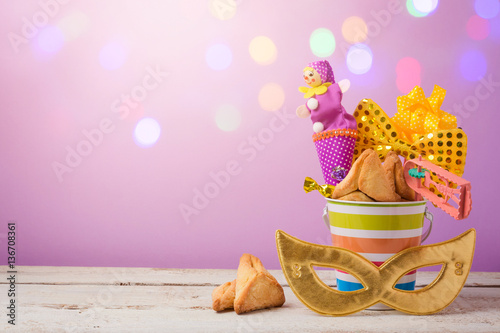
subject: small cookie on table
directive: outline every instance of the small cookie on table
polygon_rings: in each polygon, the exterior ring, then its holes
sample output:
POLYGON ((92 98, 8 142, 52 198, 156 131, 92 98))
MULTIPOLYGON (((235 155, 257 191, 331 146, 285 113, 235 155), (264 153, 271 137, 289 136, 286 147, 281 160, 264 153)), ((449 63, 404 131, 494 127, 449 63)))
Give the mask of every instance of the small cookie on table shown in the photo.
POLYGON ((223 311, 229 309, 233 309, 234 307, 235 290, 236 284, 236 279, 232 281, 224 283, 215 289, 212 293, 212 307, 216 312, 223 311))
POLYGON ((242 254, 237 272, 237 279, 231 282, 227 282, 215 289, 212 294, 212 308, 216 311, 221 311, 234 308, 235 312, 239 314, 261 309, 273 307, 279 307, 283 305, 285 301, 285 295, 282 287, 278 282, 264 267, 258 258, 250 254, 242 254))

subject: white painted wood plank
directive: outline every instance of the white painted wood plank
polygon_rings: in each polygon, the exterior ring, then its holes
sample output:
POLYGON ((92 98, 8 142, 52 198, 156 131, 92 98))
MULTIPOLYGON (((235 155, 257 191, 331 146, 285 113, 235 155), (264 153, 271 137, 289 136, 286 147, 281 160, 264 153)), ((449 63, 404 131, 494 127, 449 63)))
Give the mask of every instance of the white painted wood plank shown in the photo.
MULTIPOLYGON (((316 314, 307 308, 296 298, 288 287, 284 287, 287 300, 282 308, 258 311, 238 316, 232 311, 217 313, 210 309, 212 286, 126 286, 104 285, 38 285, 22 284, 18 286, 18 324, 14 329, 5 323, 5 316, 0 326, 9 332, 87 332, 91 331, 106 332, 319 332, 326 331, 351 332, 500 332, 500 288, 464 288, 453 304, 438 314, 427 316, 412 316, 393 311, 365 311, 345 317, 327 317, 316 314)), ((5 296, 7 287, 4 283, 0 288, 0 294, 5 296)))
MULTIPOLYGON (((93 267, 65 267, 43 266, 18 266, 18 283, 63 284, 129 285, 186 285, 215 286, 234 279, 236 275, 236 269, 171 269, 149 268, 93 267)), ((465 286, 500 286, 500 273, 490 272, 471 272, 465 286)), ((428 285, 435 277, 438 272, 431 272, 419 271, 417 275, 417 285, 428 285)), ((334 273, 329 270, 317 270, 319 277, 329 285, 335 285, 334 273)), ((275 276, 280 284, 286 286, 287 282, 281 270, 269 270, 275 276)), ((0 266, 0 271, 7 271, 7 266, 0 266)), ((0 281, 1 285, 7 281, 0 281)))

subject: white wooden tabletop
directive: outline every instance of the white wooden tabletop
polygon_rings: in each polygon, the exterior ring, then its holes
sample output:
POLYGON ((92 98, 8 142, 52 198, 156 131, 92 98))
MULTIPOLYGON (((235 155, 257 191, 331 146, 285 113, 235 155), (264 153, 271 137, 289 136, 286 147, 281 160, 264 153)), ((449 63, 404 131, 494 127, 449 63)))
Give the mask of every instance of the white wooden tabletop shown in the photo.
MULTIPOLYGON (((394 311, 363 311, 346 317, 332 317, 322 316, 310 310, 295 297, 280 270, 269 270, 283 286, 285 291, 286 301, 283 307, 257 311, 237 316, 233 311, 217 313, 211 309, 211 293, 215 287, 236 277, 236 270, 121 268, 52 267, 31 266, 17 267, 15 290, 16 317, 15 326, 8 324, 9 284, 7 266, 0 266, 2 274, 0 282, 1 315, 0 331, 13 332, 214 332, 444 332, 500 332, 500 273, 470 273, 467 283, 455 301, 447 308, 437 314, 426 316, 414 316, 394 311)), ((418 272, 417 286, 425 286, 433 280, 438 272, 418 272)), ((328 284, 334 285, 334 273, 330 271, 317 271, 320 278, 328 284)))

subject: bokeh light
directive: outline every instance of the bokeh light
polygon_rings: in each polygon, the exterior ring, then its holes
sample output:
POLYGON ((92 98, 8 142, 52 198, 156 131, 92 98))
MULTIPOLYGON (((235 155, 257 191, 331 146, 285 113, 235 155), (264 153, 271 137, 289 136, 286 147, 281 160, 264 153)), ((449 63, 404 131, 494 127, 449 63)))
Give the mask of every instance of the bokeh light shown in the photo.
POLYGON ((57 25, 62 32, 64 36, 64 41, 70 41, 75 39, 81 35, 81 34, 87 30, 89 24, 89 20, 86 14, 80 11, 74 11, 63 18, 59 21, 57 25))
POLYGON ((155 144, 159 138, 161 133, 161 128, 159 124, 155 119, 151 118, 144 118, 139 121, 135 127, 134 132, 134 139, 137 145, 141 147, 149 147, 155 144))
POLYGON ((466 27, 467 33, 469 37, 475 40, 482 40, 488 37, 490 30, 490 22, 486 19, 479 17, 481 16, 473 15, 468 21, 466 27))
POLYGON ((332 55, 335 50, 336 44, 335 38, 333 34, 329 29, 323 28, 318 28, 312 32, 309 42, 310 42, 310 47, 313 54, 319 57, 327 57, 332 55))
POLYGON ((209 5, 210 11, 213 16, 220 20, 228 20, 232 18, 236 14, 237 6, 235 0, 210 0, 209 5))
POLYGON ((477 81, 481 79, 486 73, 487 68, 487 64, 486 60, 484 56, 480 51, 474 50, 470 50, 463 54, 460 60, 460 71, 462 75, 466 80, 471 81, 477 81))
POLYGON ((399 60, 396 67, 396 72, 397 76, 396 81, 397 86, 401 93, 406 94, 410 92, 414 87, 421 84, 421 66, 419 61, 410 57, 406 57, 399 60))
POLYGON ((349 70, 354 74, 358 74, 358 75, 367 73, 371 68, 373 60, 373 55, 371 49, 367 45, 363 44, 355 44, 349 48, 346 58, 346 63, 349 70))
POLYGON ((407 0, 406 5, 408 11, 412 16, 417 17, 425 17, 426 15, 427 14, 418 11, 415 7, 413 3, 413 0, 407 0))
POLYGON ((254 61, 261 65, 267 65, 271 64, 276 60, 277 56, 277 49, 273 41, 269 38, 265 36, 258 36, 251 40, 249 47, 249 51, 251 56, 254 61))
POLYGON ((497 16, 500 10, 500 2, 497 0, 476 0, 474 4, 474 7, 477 14, 481 17, 485 19, 489 19, 493 18, 497 16))
POLYGON ((364 42, 366 40, 368 31, 367 26, 365 22, 362 18, 355 16, 351 16, 344 20, 342 27, 342 32, 344 39, 348 42, 353 44, 358 43, 364 42))
POLYGON ((64 35, 58 27, 54 26, 49 26, 42 30, 41 30, 37 37, 37 44, 41 50, 48 54, 54 54, 58 52, 62 48, 64 44, 64 35))
POLYGON ((107 44, 100 50, 99 55, 99 60, 100 64, 104 69, 111 70, 115 70, 123 66, 127 59, 128 52, 124 45, 119 42, 115 41, 107 44))
POLYGON ((413 5, 416 10, 421 13, 427 15, 431 13, 437 8, 438 4, 438 0, 412 0, 413 5))
POLYGON ((342 93, 344 93, 348 91, 351 85, 351 81, 348 79, 343 79, 337 82, 339 85, 339 86, 341 89, 342 93))
POLYGON ((490 28, 489 31, 489 37, 494 40, 496 41, 500 41, 500 17, 497 17, 491 20, 488 20, 490 28))
POLYGON ((225 104, 218 107, 215 117, 215 121, 218 128, 224 131, 233 131, 239 128, 242 119, 240 111, 234 106, 229 104, 225 104))
POLYGON ((230 49, 227 45, 223 44, 214 44, 208 48, 206 54, 205 58, 208 65, 211 69, 216 70, 222 70, 226 69, 231 65, 232 61, 232 53, 230 49))
POLYGON ((262 109, 269 111, 275 111, 282 107, 284 103, 285 98, 285 94, 283 88, 279 84, 275 83, 266 83, 260 90, 258 98, 259 103, 262 109))

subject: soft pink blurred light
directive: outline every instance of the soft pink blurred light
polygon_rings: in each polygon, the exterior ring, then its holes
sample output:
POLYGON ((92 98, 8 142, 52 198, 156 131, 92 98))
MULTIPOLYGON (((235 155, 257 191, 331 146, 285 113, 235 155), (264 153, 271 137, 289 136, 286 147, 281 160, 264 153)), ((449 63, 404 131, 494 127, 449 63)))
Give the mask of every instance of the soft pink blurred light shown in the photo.
POLYGON ((474 15, 468 20, 466 28, 467 29, 467 33, 469 37, 475 40, 482 40, 488 37, 490 30, 490 25, 489 21, 476 15, 474 15))
POLYGON ((406 94, 410 92, 413 88, 413 87, 421 84, 421 66, 419 61, 413 58, 409 57, 405 57, 398 62, 396 66, 396 71, 397 77, 396 81, 398 89, 402 94, 406 94))

